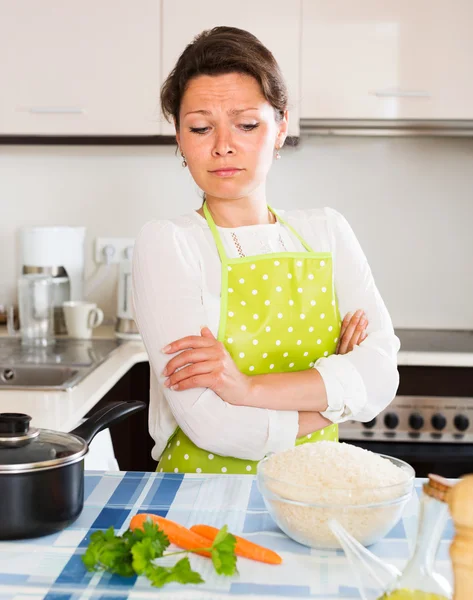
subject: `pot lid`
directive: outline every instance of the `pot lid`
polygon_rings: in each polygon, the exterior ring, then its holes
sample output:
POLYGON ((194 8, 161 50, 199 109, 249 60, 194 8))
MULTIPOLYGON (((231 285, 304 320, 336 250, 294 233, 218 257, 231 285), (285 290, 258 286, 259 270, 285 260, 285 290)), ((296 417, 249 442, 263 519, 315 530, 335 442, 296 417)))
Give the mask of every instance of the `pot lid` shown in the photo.
POLYGON ((81 459, 87 451, 87 445, 84 440, 72 434, 43 429, 36 429, 29 426, 31 419, 29 415, 18 413, 0 413, 0 475, 10 473, 34 471, 52 468, 75 462, 81 459))

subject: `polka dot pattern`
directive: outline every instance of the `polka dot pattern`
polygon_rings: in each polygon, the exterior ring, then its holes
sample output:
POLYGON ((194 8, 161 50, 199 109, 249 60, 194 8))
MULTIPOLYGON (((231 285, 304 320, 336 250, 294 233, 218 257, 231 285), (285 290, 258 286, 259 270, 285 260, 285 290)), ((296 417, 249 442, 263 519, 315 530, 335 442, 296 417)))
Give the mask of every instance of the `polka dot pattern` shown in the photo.
MULTIPOLYGON (((246 474, 255 475, 257 470, 257 462, 222 456, 210 453, 196 446, 179 428, 172 438, 169 446, 169 453, 162 457, 156 470, 161 473, 173 473, 180 474, 187 473, 238 474, 246 474)), ((324 440, 338 441, 338 429, 337 425, 332 425, 318 432, 315 432, 297 440, 296 445, 324 440)))
POLYGON ((259 374, 273 372, 290 372, 307 369, 320 357, 332 354, 336 348, 334 332, 338 332, 339 313, 337 305, 333 304, 332 259, 328 254, 321 258, 314 255, 303 258, 259 258, 257 263, 242 259, 233 261, 228 276, 228 286, 235 291, 226 295, 227 302, 226 335, 228 351, 240 370, 247 374, 259 374), (252 354, 257 351, 260 364, 256 365, 252 354), (241 357, 241 348, 252 348, 241 357), (228 342, 228 336, 232 339, 232 343, 228 342))
MULTIPOLYGON (((223 327, 222 339, 239 370, 248 375, 300 371, 313 368, 319 358, 326 357, 335 352, 340 328, 340 317, 333 293, 332 257, 328 254, 298 253, 287 257, 272 255, 232 260, 228 267, 228 277, 227 290, 222 290, 222 309, 221 320, 223 327)), ((257 462, 221 456, 197 447, 179 428, 170 440, 158 466, 158 471, 173 473, 255 474, 257 462)), ((322 439, 338 441, 338 426, 332 425, 324 429, 297 440, 296 444, 317 442, 322 439)))

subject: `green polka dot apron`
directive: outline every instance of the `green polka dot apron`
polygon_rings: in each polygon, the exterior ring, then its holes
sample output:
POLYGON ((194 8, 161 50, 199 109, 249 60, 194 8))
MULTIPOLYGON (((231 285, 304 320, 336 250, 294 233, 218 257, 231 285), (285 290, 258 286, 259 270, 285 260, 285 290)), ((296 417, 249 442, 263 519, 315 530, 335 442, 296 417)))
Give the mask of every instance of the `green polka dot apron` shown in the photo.
MULTIPOLYGON (((235 259, 228 258, 216 226, 204 202, 203 210, 218 249, 222 265, 221 306, 218 339, 223 342, 240 371, 248 375, 294 372, 311 369, 317 359, 335 352, 341 325, 334 287, 332 257, 331 253, 315 253, 301 236, 268 206, 277 219, 297 237, 306 251, 272 253, 247 257, 243 255, 235 259)), ((217 455, 195 445, 178 427, 162 453, 157 470, 161 472, 255 474, 257 462, 231 457, 217 455)), ((296 445, 323 440, 338 441, 338 426, 335 424, 296 440, 296 445)))

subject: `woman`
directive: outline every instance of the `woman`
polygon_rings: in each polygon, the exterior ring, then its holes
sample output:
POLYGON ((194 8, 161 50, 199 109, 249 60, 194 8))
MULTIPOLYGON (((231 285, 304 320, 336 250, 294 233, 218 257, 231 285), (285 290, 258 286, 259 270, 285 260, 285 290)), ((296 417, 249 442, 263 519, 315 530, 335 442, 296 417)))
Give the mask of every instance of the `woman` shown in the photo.
POLYGON ((276 211, 266 204, 266 177, 286 138, 288 122, 286 86, 272 54, 250 33, 234 28, 218 27, 200 34, 184 51, 162 88, 161 101, 164 114, 174 121, 182 162, 205 195, 202 208, 180 218, 149 222, 140 232, 134 247, 133 288, 135 315, 151 363, 150 432, 155 442, 153 453, 161 472, 255 473, 257 461, 269 453, 283 450, 300 443, 338 439, 338 423, 349 419, 372 420, 394 398, 398 383, 396 360, 399 343, 362 251, 350 227, 341 215, 331 209, 276 211), (339 313, 347 315, 341 324, 339 313))

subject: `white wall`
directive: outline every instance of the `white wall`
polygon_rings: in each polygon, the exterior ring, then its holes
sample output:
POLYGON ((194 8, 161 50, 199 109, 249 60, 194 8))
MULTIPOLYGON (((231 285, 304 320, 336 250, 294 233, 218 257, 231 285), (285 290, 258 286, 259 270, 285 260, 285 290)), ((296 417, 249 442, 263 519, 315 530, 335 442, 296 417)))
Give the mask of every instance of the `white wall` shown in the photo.
MULTIPOLYGON (((369 138, 313 138, 303 139, 300 148, 286 150, 271 171, 268 202, 279 208, 331 206, 342 212, 352 225, 368 257, 378 285, 397 327, 473 328, 473 139, 369 138)), ((83 225, 87 226, 86 255, 86 278, 91 282, 101 275, 92 260, 94 238, 98 236, 135 236, 146 221, 155 218, 169 218, 200 206, 199 193, 172 147, 70 147, 0 146, 0 303, 15 298, 15 283, 19 260, 17 246, 18 228, 27 225, 83 225)), ((112 319, 115 308, 116 268, 92 296, 112 319)))

